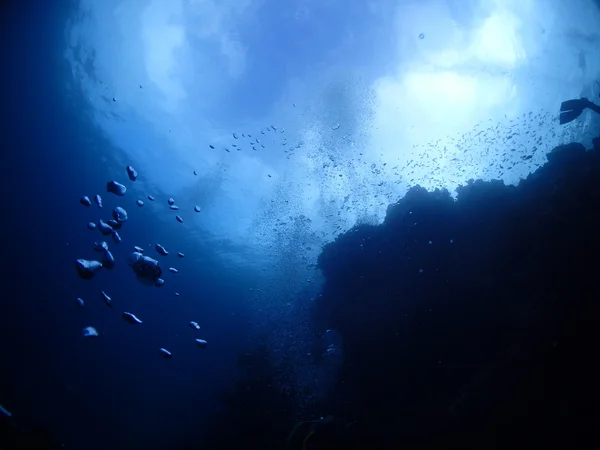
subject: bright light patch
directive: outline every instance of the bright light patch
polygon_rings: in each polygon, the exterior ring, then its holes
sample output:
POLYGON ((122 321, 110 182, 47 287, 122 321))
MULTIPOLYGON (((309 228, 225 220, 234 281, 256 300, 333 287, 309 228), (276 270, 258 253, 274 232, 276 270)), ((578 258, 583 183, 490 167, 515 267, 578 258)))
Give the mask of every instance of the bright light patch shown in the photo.
POLYGON ((477 80, 473 78, 459 75, 449 71, 444 71, 435 73, 414 72, 408 73, 404 79, 406 90, 409 96, 407 105, 409 108, 413 101, 420 105, 420 109, 426 111, 432 117, 446 117, 449 108, 468 109, 474 105, 477 93, 475 88, 477 80))
POLYGON ((501 11, 494 14, 485 21, 481 29, 477 30, 475 40, 474 49, 476 57, 485 64, 495 64, 501 66, 513 67, 522 53, 517 32, 518 22, 517 18, 513 15, 505 11, 501 11))
POLYGON ((397 148, 396 151, 408 156, 413 145, 426 143, 459 132, 472 124, 474 116, 480 113, 479 109, 481 105, 490 103, 484 97, 496 95, 494 91, 487 93, 482 90, 476 78, 447 71, 435 72, 416 71, 408 73, 400 80, 388 79, 379 83, 377 90, 378 94, 377 137, 397 148), (388 137, 381 136, 384 131, 388 137), (400 143, 406 145, 393 145, 400 143))
MULTIPOLYGON (((357 216, 382 221, 386 206, 401 197, 410 186, 455 188, 471 178, 494 179, 516 182, 545 162, 545 153, 565 139, 567 127, 558 127, 555 114, 560 101, 583 94, 600 76, 600 47, 593 44, 600 22, 599 9, 588 0, 556 1, 530 0, 431 0, 382 2, 359 17, 341 0, 302 2, 300 15, 284 10, 276 0, 221 1, 217 0, 80 0, 85 14, 76 15, 71 32, 71 64, 100 126, 144 176, 135 188, 177 196, 203 195, 202 225, 223 240, 254 244, 268 251, 269 243, 283 238, 291 217, 309 217, 313 232, 325 242, 354 225, 357 216), (284 33, 297 33, 302 39, 288 40, 284 33), (537 146, 536 156, 527 154, 537 146)), ((199 226, 190 219, 185 227, 199 226)))
POLYGON ((182 12, 178 2, 166 3, 162 0, 154 0, 142 11, 142 25, 141 36, 144 46, 144 59, 147 76, 160 90, 168 100, 168 104, 172 107, 178 102, 186 98, 186 93, 178 78, 179 66, 177 58, 177 51, 181 49, 185 42, 185 33, 182 26, 174 24, 182 12))

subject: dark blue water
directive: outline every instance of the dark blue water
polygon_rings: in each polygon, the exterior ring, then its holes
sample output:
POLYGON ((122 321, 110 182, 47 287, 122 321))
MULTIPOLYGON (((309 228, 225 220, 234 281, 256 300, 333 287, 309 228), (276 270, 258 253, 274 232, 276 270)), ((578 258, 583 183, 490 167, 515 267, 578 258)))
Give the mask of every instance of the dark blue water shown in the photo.
MULTIPOLYGON (((273 367, 263 335, 249 343, 248 316, 240 300, 247 292, 252 277, 231 274, 208 248, 190 247, 176 225, 154 221, 148 210, 137 208, 132 198, 111 196, 103 188, 114 172, 99 164, 100 156, 119 153, 90 122, 84 101, 68 85, 70 74, 62 56, 64 37, 56 30, 62 30, 69 3, 32 2, 22 6, 3 6, 0 26, 2 42, 0 85, 2 92, 2 299, 0 305, 0 340, 3 349, 0 403, 14 415, 1 420, 0 441, 5 448, 143 449, 206 448, 282 449, 317 448, 588 448, 598 426, 599 376, 596 361, 600 312, 597 285, 600 219, 600 140, 589 151, 575 144, 554 150, 548 163, 515 189, 498 182, 477 182, 460 190, 457 203, 445 192, 428 193, 416 188, 390 208, 384 225, 356 227, 325 248, 318 261, 326 280, 321 294, 312 304, 306 326, 315 364, 323 363, 323 336, 328 328, 338 329, 343 347, 342 366, 330 392, 298 412, 294 402, 302 392, 284 366, 273 367), (91 244, 101 236, 84 225, 99 218, 99 210, 79 205, 80 195, 103 194, 105 219, 117 204, 131 212, 118 245, 109 240, 118 265, 87 282, 76 277, 73 260, 95 256, 91 244), (145 247, 158 241, 172 253, 160 262, 177 267, 181 274, 166 274, 163 288, 141 286, 125 263, 133 245, 145 247), (204 351, 196 347, 188 321, 197 319, 210 346, 204 351), (140 328, 124 323, 119 313, 130 310, 145 322, 140 328), (92 324, 102 335, 94 341, 81 338, 81 329, 92 324), (101 303, 102 288, 113 298, 113 309, 101 303), (159 346, 174 352, 171 361, 159 357, 159 346), (314 420, 290 435, 298 420, 314 420), (84 310, 74 306, 76 296, 87 301, 84 310), (186 258, 175 260, 176 251, 184 251, 186 258)), ((123 166, 120 181, 129 186, 123 166)))
MULTIPOLYGON (((82 100, 68 89, 70 74, 62 56, 65 37, 61 34, 69 2, 32 2, 28 5, 3 6, 2 39, 15 44, 3 48, 2 95, 2 186, 5 198, 2 225, 5 246, 2 281, 5 288, 0 316, 3 350, 2 404, 26 427, 33 423, 50 429, 65 442, 92 448, 129 448, 131 444, 155 440, 164 428, 164 439, 172 443, 174 424, 183 433, 193 433, 204 416, 218 406, 218 392, 210 386, 224 386, 237 374, 235 350, 245 345, 244 312, 238 300, 247 287, 238 285, 211 262, 210 249, 190 248, 174 222, 168 227, 153 220, 149 212, 136 206, 132 197, 119 198, 106 192, 107 169, 98 163, 100 156, 115 151, 91 123, 82 100), (160 289, 141 285, 125 262, 134 244, 147 248, 158 241, 172 252, 162 260, 166 285, 160 289), (118 262, 114 271, 103 271, 90 282, 77 277, 73 263, 76 258, 94 258, 93 241, 107 240, 118 262), (86 228, 86 222, 111 219, 111 210, 119 205, 129 210, 129 220, 120 232, 123 240, 118 246, 112 240, 86 228), (80 195, 103 195, 104 209, 79 205, 80 195), (143 328, 128 326, 121 318, 121 312, 130 310, 144 321, 143 328), (95 326, 102 337, 94 341, 81 339, 82 327, 95 326), (210 351, 202 352, 194 343, 195 336, 209 340, 210 351), (108 308, 101 300, 100 291, 104 290, 113 298, 114 308, 108 308), (190 319, 201 323, 202 333, 196 336, 188 326, 190 319), (164 361, 157 352, 163 346, 177 357, 164 361), (173 417, 171 410, 188 410, 187 419, 173 417), (85 309, 75 308, 75 297, 85 299, 85 309), (165 272, 170 265, 179 268, 179 275, 165 272), (185 251, 186 257, 178 260, 176 251, 185 251), (205 261, 198 271, 200 258, 205 261)), ((129 185, 123 166, 121 181, 129 185)))

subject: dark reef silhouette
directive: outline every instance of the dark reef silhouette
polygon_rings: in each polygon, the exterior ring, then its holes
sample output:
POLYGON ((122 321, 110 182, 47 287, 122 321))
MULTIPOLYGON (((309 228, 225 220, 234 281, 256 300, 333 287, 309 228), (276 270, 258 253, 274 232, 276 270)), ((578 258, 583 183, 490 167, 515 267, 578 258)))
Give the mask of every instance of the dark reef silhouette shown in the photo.
MULTIPOLYGON (((334 327, 344 338, 344 364, 330 395, 320 406, 323 414, 332 414, 352 420, 351 437, 330 448, 481 448, 582 447, 597 425, 600 370, 594 359, 599 330, 598 258, 600 247, 600 139, 595 139, 591 151, 575 143, 554 148, 546 164, 515 187, 498 182, 471 181, 459 189, 456 202, 446 190, 430 192, 417 186, 389 208, 382 226, 358 225, 325 247, 318 261, 326 279, 322 295, 316 299, 312 316, 315 334, 334 327)), ((248 377, 225 394, 229 408, 217 419, 202 448, 241 448, 284 449, 286 435, 296 421, 290 403, 272 382, 268 358, 264 349, 241 365, 248 369, 248 377)))

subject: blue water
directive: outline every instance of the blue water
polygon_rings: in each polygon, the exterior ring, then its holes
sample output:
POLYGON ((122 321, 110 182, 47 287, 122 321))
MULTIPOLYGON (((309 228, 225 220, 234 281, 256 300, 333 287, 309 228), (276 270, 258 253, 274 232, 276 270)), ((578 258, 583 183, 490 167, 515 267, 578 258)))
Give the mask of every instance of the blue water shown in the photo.
MULTIPOLYGON (((239 270, 223 261, 220 243, 190 239, 175 220, 159 220, 149 208, 136 206, 133 196, 118 197, 106 192, 106 182, 114 178, 131 188, 125 169, 126 157, 94 123, 89 104, 76 87, 64 56, 64 24, 71 11, 71 2, 32 2, 2 6, 0 17, 2 110, 2 287, 0 318, 1 365, 0 404, 13 414, 2 423, 1 432, 58 442, 68 448, 91 450, 114 449, 240 448, 281 449, 298 420, 319 421, 330 414, 343 419, 332 441, 309 448, 424 448, 442 448, 454 438, 458 448, 516 448, 518 430, 536 430, 540 423, 567 429, 556 442, 569 442, 573 422, 581 418, 587 437, 597 420, 597 372, 589 358, 596 349, 598 317, 595 278, 597 272, 599 143, 592 152, 576 145, 559 149, 553 159, 517 188, 498 182, 478 182, 461 191, 455 203, 448 192, 415 189, 403 199, 395 199, 382 225, 361 225, 343 234, 319 253, 324 285, 315 288, 311 279, 298 291, 285 281, 300 276, 291 264, 276 287, 279 296, 257 309, 248 299, 257 295, 260 275, 271 266, 239 270), (125 262, 136 244, 161 263, 166 284, 160 288, 141 285, 125 262), (92 243, 106 239, 118 263, 113 271, 103 270, 91 280, 78 279, 73 263, 77 258, 96 258, 92 243), (85 226, 89 222, 108 217, 116 205, 130 212, 119 245, 85 226), (518 424, 498 440, 508 446, 494 447, 495 425, 513 420, 518 424), (80 196, 102 194, 104 209, 81 206, 80 196), (144 324, 129 325, 120 317, 123 311, 132 311, 144 324), (101 335, 96 339, 82 338, 82 328, 93 325, 101 335), (171 253, 158 257, 152 248, 159 242, 171 253), (99 295, 103 289, 113 300, 113 308, 106 306, 99 295), (160 357, 161 346, 174 353, 172 360, 160 357), (198 348, 193 339, 207 339, 208 349, 198 348), (282 305, 291 305, 288 315, 277 315, 282 305), (191 319, 201 324, 200 332, 188 327, 191 319), (75 298, 84 298, 85 308, 76 308, 75 298)), ((326 53, 307 56, 315 44, 356 26, 364 11, 357 6, 350 19, 338 22, 329 9, 312 25, 283 30, 276 26, 289 12, 283 7, 269 16, 273 23, 247 37, 262 42, 270 35, 310 36, 313 42, 294 44, 298 64, 333 58, 326 53)), ((283 64, 251 72, 272 86, 275 99, 282 74, 295 70, 283 64)), ((252 91, 252 77, 236 86, 249 96, 239 114, 267 93, 252 91)), ((371 62, 382 57, 347 48, 343 57, 371 62)), ((296 450, 310 434, 310 428, 291 439, 296 450)), ((276 63, 284 59, 275 44, 271 52, 276 63)), ((536 445, 536 432, 531 431, 526 442, 536 445)), ((296 254, 282 242, 280 251, 296 254)), ((597 135, 597 120, 589 127, 597 135)))
MULTIPOLYGON (((23 422, 43 423, 68 441, 94 448, 125 448, 132 439, 140 445, 149 429, 172 428, 174 419, 187 431, 215 406, 218 393, 209 387, 216 382, 221 386, 235 377, 237 362, 234 350, 244 345, 245 327, 244 310, 238 301, 246 287, 231 282, 210 257, 210 249, 189 248, 175 223, 164 225, 154 222, 148 211, 136 206, 133 198, 119 198, 106 192, 107 170, 95 163, 97 156, 111 147, 86 116, 82 100, 65 88, 70 75, 62 54, 65 45, 60 31, 69 4, 38 2, 37 8, 29 12, 24 6, 14 7, 10 14, 3 14, 2 34, 5 41, 19 40, 20 44, 3 49, 3 61, 10 61, 2 75, 4 105, 2 110, 3 160, 2 188, 6 198, 1 229, 6 240, 2 278, 5 289, 0 317, 4 352, 3 380, 10 380, 10 390, 3 390, 3 402, 23 422), (141 285, 125 262, 134 245, 153 246, 158 241, 170 250, 169 261, 181 274, 165 273, 166 285, 160 289, 141 285), (76 258, 95 258, 92 243, 106 239, 119 263, 112 272, 104 271, 90 282, 77 278, 73 263, 76 258), (98 220, 100 213, 107 221, 113 208, 120 205, 129 210, 129 219, 121 233, 123 240, 119 245, 86 228, 86 222, 98 220), (120 311, 131 310, 145 322, 143 328, 128 326, 120 317, 120 311), (80 195, 103 196, 104 209, 79 205, 80 195), (102 337, 93 341, 81 339, 82 327, 95 326, 102 337), (190 412, 188 425, 169 414, 177 404, 176 410, 190 412), (201 354, 193 339, 200 336, 210 342, 210 350, 201 354), (177 356, 168 362, 158 356, 159 347, 166 347, 177 356), (187 324, 191 319, 202 323, 202 335, 195 336, 187 324), (113 298, 114 308, 110 309, 101 301, 100 290, 104 290, 113 298), (85 308, 78 310, 74 302, 76 297, 84 298, 85 308), (177 260, 176 251, 184 251, 187 257, 177 260)), ((121 180, 127 180, 124 166, 121 180)))

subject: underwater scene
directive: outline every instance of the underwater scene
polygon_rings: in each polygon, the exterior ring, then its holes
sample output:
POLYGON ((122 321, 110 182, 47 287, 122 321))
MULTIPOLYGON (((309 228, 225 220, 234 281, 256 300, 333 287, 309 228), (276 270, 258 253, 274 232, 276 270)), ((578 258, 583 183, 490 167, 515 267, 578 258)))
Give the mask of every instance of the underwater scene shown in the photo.
POLYGON ((0 449, 167 450, 592 449, 600 446, 600 367, 595 360, 600 336, 600 0, 7 0, 0 4, 0 34, 2 215, 0 449))

